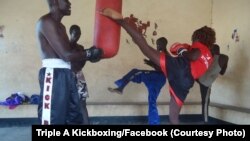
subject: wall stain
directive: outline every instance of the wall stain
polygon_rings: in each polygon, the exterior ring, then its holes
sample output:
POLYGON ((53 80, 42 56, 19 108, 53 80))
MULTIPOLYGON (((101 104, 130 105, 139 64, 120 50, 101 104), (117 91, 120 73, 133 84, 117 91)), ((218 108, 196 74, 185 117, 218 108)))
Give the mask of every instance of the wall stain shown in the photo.
MULTIPOLYGON (((135 14, 130 14, 130 16, 129 17, 125 17, 124 19, 129 25, 135 29, 140 33, 146 38, 148 37, 148 35, 156 36, 157 35, 157 31, 156 31, 158 27, 157 23, 154 23, 154 32, 153 30, 152 34, 148 34, 147 31, 148 27, 149 28, 151 24, 151 22, 149 21, 144 22, 138 18, 133 15, 135 14)), ((152 44, 156 43, 155 42, 153 38, 151 38, 152 44)), ((129 43, 129 40, 127 39, 126 38, 126 43, 130 44, 129 43)))
POLYGON ((231 37, 232 37, 232 38, 235 42, 239 42, 240 40, 239 33, 238 35, 238 30, 236 29, 234 29, 231 37))
POLYGON ((4 27, 4 25, 0 25, 0 38, 3 38, 4 37, 3 33, 4 27))

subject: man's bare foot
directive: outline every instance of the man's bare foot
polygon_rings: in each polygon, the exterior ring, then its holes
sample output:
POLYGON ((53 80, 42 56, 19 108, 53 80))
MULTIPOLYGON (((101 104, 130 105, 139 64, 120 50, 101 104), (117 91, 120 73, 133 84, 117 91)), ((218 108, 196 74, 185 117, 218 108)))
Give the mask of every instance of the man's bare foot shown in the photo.
POLYGON ((111 92, 114 92, 120 94, 122 94, 122 91, 118 88, 110 88, 109 86, 108 90, 111 92))
POLYGON ((123 19, 123 18, 122 14, 118 12, 113 9, 109 8, 105 8, 101 10, 100 13, 101 14, 108 17, 113 19, 116 20, 123 19))

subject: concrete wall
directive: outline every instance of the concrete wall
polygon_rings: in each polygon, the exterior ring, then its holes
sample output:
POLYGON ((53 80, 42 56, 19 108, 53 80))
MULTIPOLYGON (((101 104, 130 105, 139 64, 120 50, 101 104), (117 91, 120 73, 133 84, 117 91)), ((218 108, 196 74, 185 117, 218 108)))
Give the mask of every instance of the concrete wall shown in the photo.
MULTIPOLYGON (((40 58, 35 37, 35 24, 39 17, 48 12, 46 1, 42 0, 22 0, 18 1, 14 0, 1 0, 0 11, 0 25, 4 25, 4 29, 1 33, 5 36, 0 38, 0 68, 1 72, 0 79, 0 100, 3 100, 12 93, 19 91, 26 93, 28 95, 39 93, 39 87, 37 77, 41 64, 40 58)), ((191 34, 196 29, 206 25, 211 26, 211 0, 190 0, 186 1, 180 0, 159 0, 155 1, 149 0, 123 0, 123 13, 124 17, 128 16, 132 14, 143 22, 151 21, 151 25, 147 30, 147 39, 150 45, 156 46, 151 42, 161 36, 166 36, 169 40, 169 45, 177 41, 190 43, 191 34), (155 29, 155 22, 158 26, 156 30, 158 34, 155 36, 151 35, 155 29)), ((143 63, 144 56, 134 44, 131 39, 123 29, 120 43, 121 42, 118 54, 114 58, 106 59, 94 64, 88 62, 83 71, 87 79, 90 95, 89 102, 147 102, 147 93, 146 89, 143 85, 135 84, 129 84, 122 96, 112 94, 107 91, 107 87, 114 86, 113 82, 133 68, 146 69, 151 69, 143 63)), ((63 21, 67 29, 73 24, 77 24, 81 26, 83 33, 79 43, 83 44, 86 48, 91 46, 93 42, 95 0, 86 0, 82 1, 76 0, 71 0, 72 4, 72 15, 68 17, 64 17, 63 21)), ((169 101, 169 95, 165 88, 164 88, 158 101, 169 101)), ((194 101, 201 100, 196 96, 191 96, 196 92, 192 92, 187 100, 194 101)))
POLYGON ((249 117, 250 117, 249 110, 250 105, 249 100, 250 100, 249 93, 250 89, 248 81, 250 79, 250 75, 249 73, 250 69, 249 64, 250 58, 248 54, 249 50, 250 39, 250 35, 249 31, 250 27, 250 20, 249 16, 250 8, 250 0, 240 0, 236 1, 230 0, 213 0, 212 15, 212 25, 217 32, 217 42, 221 47, 221 52, 229 56, 229 62, 228 69, 225 76, 219 78, 215 83, 212 90, 211 101, 218 103, 237 107, 242 109, 246 109, 247 113, 242 112, 233 110, 225 110, 223 111, 219 110, 216 112, 212 112, 212 116, 220 118, 234 123, 245 124, 250 124, 249 117))
MULTIPOLYGON (((123 15, 126 17, 132 14, 143 22, 150 21, 150 27, 147 28, 146 38, 150 45, 155 46, 152 41, 162 36, 168 37, 169 45, 175 42, 186 42, 191 43, 190 39, 193 31, 205 25, 211 26, 216 30, 217 36, 217 42, 221 47, 221 52, 226 54, 230 57, 228 69, 225 76, 219 78, 213 86, 211 98, 212 102, 246 108, 250 107, 248 93, 250 88, 248 83, 249 77, 249 57, 247 56, 249 40, 249 30, 250 20, 248 15, 250 7, 250 0, 244 0, 235 1, 231 0, 190 0, 186 1, 180 0, 123 0, 123 15), (239 41, 237 41, 235 36, 232 40, 232 35, 235 28, 239 37, 239 41), (153 36, 153 31, 157 31, 157 35, 153 36), (155 30, 155 23, 158 25, 155 30)), ((4 26, 3 32, 0 30, 0 46, 0 101, 4 100, 12 93, 20 91, 30 96, 39 93, 39 87, 37 79, 38 74, 41 64, 40 58, 35 37, 35 23, 39 17, 48 12, 47 4, 45 0, 0 0, 0 27, 4 26)), ((107 87, 116 86, 112 83, 133 68, 146 69, 151 69, 143 63, 144 56, 123 29, 122 31, 119 52, 115 57, 103 60, 94 64, 88 62, 83 71, 87 79, 90 96, 88 100, 90 116, 121 115, 147 115, 147 105, 131 106, 130 103, 147 102, 147 91, 144 85, 131 83, 124 91, 124 95, 116 95, 107 91, 107 87), (107 104, 105 107, 100 110, 100 103, 107 104), (126 104, 116 106, 115 103, 126 104), (106 103, 113 103, 110 106, 106 103)), ((91 46, 93 42, 95 0, 71 0, 72 4, 72 16, 64 17, 63 22, 68 30, 71 24, 79 24, 82 30, 82 36, 79 42, 87 48, 91 46)), ((19 107, 13 110, 0 106, 0 118, 11 117, 32 117, 36 116, 36 106, 27 106, 19 107)), ((212 108, 210 113, 214 117, 224 119, 230 122, 241 123, 235 121, 235 116, 241 114, 228 114, 232 111, 221 112, 217 109, 212 108)), ((195 84, 187 98, 187 102, 200 102, 199 88, 195 84)), ((200 106, 185 106, 180 113, 185 114, 195 114, 200 113, 200 106)), ((163 88, 157 102, 169 102, 169 94, 165 88, 163 88)), ((168 106, 164 105, 159 105, 159 114, 168 114, 168 106)), ((245 114, 241 117, 247 117, 245 114)), ((247 123, 249 120, 243 120, 247 123)))
POLYGON ((212 101, 218 103, 237 106, 242 107, 249 108, 250 106, 249 99, 250 101, 249 93, 250 89, 248 81, 250 78, 250 73, 249 75, 250 68, 249 64, 250 58, 248 54, 249 50, 250 38, 249 28, 250 30, 250 20, 249 16, 250 8, 250 0, 241 0, 237 1, 229 0, 213 0, 213 26, 217 32, 217 42, 221 47, 221 52, 225 54, 229 55, 229 64, 228 69, 225 76, 219 78, 216 82, 213 87, 212 101), (239 41, 235 38, 237 37, 232 38, 233 30, 237 30, 236 36, 238 35, 239 41))

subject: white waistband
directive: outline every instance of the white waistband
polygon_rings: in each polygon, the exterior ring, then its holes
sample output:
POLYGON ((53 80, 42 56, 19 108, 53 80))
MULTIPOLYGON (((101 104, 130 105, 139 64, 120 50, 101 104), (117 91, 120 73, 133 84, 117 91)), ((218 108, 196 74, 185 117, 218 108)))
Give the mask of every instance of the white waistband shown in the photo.
POLYGON ((64 68, 71 69, 71 65, 70 62, 65 62, 65 61, 61 59, 57 59, 53 58, 54 59, 43 59, 42 62, 42 67, 51 68, 64 68))

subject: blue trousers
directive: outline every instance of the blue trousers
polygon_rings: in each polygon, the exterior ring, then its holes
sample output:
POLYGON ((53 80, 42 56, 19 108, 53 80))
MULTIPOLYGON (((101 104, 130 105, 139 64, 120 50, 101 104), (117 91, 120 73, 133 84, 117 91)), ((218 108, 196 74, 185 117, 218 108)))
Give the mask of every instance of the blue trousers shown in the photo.
POLYGON ((147 88, 148 92, 148 121, 150 125, 155 125, 160 124, 160 120, 157 107, 157 99, 159 95, 161 88, 165 85, 166 81, 166 78, 162 71, 144 70, 133 69, 120 79, 116 81, 115 82, 115 83, 118 87, 123 89, 127 84, 131 81, 135 83, 142 83, 142 81, 147 88))

